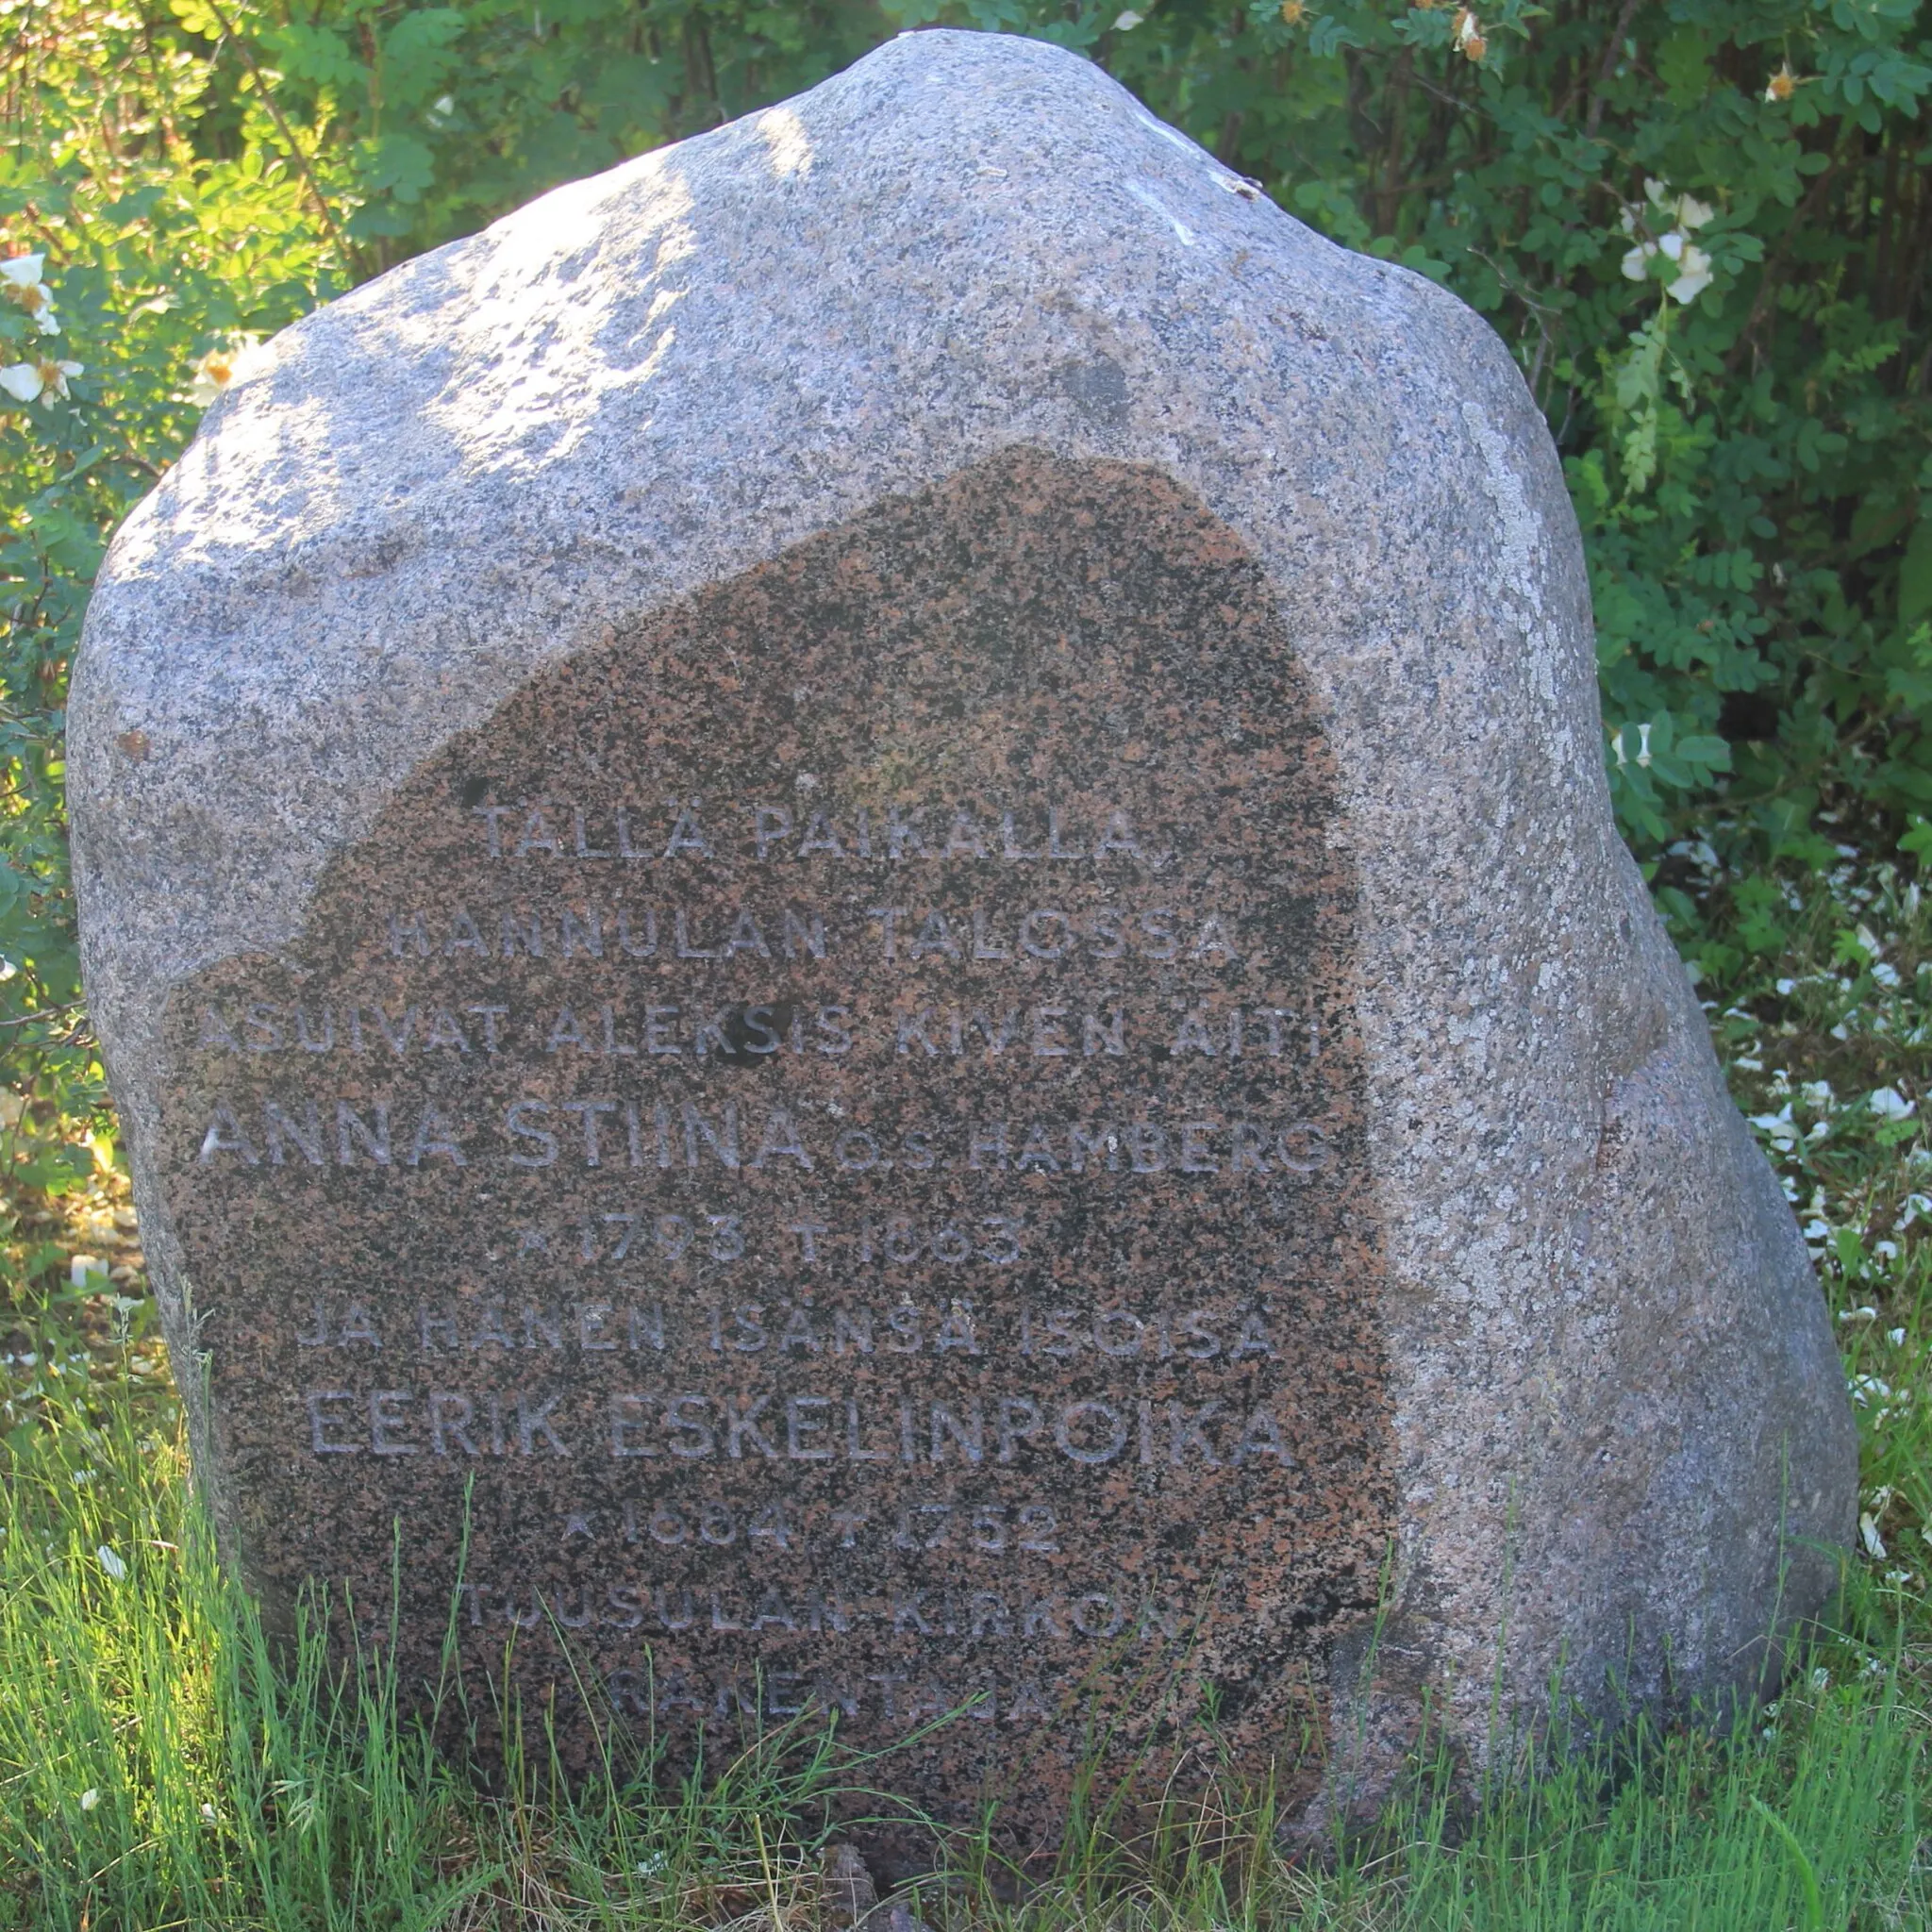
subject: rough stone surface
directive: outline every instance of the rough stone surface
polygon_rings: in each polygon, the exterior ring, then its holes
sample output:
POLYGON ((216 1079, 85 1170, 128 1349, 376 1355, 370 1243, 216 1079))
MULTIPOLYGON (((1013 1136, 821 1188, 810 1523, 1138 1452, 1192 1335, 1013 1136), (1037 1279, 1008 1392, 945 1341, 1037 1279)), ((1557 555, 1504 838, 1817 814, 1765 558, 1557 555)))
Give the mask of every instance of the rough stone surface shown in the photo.
POLYGON ((1586 584, 1555 450, 1501 343, 1440 290, 1315 238, 1072 55, 1010 38, 905 37, 801 99, 560 192, 335 304, 281 336, 114 545, 74 679, 72 798, 89 986, 131 1146, 145 1246, 193 1407, 198 1468, 227 1538, 273 1604, 316 1574, 385 1607, 399 1519, 407 1658, 432 1667, 466 1546, 455 1628, 473 1671, 513 1660, 527 1697, 573 1679, 672 1743, 824 1707, 863 1744, 973 1704, 894 1762, 908 1792, 954 1814, 1002 1790, 1018 1837, 1049 1840, 1083 1737, 1165 1767, 1206 1720, 1241 1767, 1287 1753, 1295 1803, 1368 1790, 1431 1699, 1471 1761, 1543 1707, 1553 1674, 1598 1719, 1748 1690, 1779 1624, 1820 1604, 1854 1520, 1853 1433, 1818 1291, 1787 1207, 1725 1094, 1696 1003, 1614 831, 1603 777, 1586 584))

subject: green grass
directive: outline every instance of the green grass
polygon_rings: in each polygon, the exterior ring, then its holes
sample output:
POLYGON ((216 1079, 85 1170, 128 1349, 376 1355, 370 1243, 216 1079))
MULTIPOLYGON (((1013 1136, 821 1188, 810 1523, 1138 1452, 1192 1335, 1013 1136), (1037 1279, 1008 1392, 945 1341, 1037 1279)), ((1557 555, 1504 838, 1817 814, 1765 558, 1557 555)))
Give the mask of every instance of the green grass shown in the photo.
MULTIPOLYGON (((1277 1847, 1266 1793, 1219 1792, 1127 1845, 1091 1823, 1074 1836, 1056 1873, 1019 1897, 986 1844, 961 1840, 916 1904, 929 1925, 1106 1932, 1253 1928, 1874 1928, 1932 1925, 1932 1774, 1925 1750, 1932 1718, 1932 1164, 1921 1115, 1932 1001, 1932 911, 1911 879, 1852 854, 1828 875, 1727 872, 1721 828, 1674 850, 1657 883, 1688 950, 1699 957, 1713 1029, 1816 1252, 1844 1348, 1864 1441, 1861 1541, 1837 1618, 1774 1705, 1722 1739, 1689 1731, 1625 1740, 1620 1752, 1554 1749, 1539 1773, 1469 1795, 1425 1752, 1373 1840, 1289 1855, 1277 1847)), ((749 1740, 690 1788, 562 1790, 537 1734, 501 1789, 486 1795, 441 1764, 397 1713, 379 1657, 332 1678, 312 1639, 277 1664, 248 1601, 225 1580, 187 1488, 177 1419, 131 1280, 63 1288, 72 1249, 103 1250, 114 1187, 107 1177, 58 1224, 16 1214, 11 1253, 15 1324, 0 1371, 8 1478, 0 1491, 0 1925, 60 1928, 522 1928, 690 1926, 808 1932, 833 1922, 820 1873, 834 1790, 891 1788, 891 1760, 853 1761, 810 1731, 749 1740)))

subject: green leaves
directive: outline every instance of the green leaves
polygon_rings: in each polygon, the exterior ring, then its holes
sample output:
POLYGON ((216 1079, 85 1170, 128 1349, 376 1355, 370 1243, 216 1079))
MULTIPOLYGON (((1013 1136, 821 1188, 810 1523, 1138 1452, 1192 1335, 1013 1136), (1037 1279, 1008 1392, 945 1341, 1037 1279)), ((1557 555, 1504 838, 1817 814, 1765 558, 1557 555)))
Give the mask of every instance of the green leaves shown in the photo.
POLYGON ((1689 720, 1660 708, 1654 717, 1609 724, 1609 777, 1612 799, 1621 819, 1650 840, 1662 842, 1672 831, 1663 808, 1668 794, 1705 791, 1731 764, 1730 747, 1721 736, 1689 727, 1689 720))
MULTIPOLYGON (((11 1086, 45 1104, 52 1119, 89 1114, 105 1105, 97 1054, 75 1009, 80 991, 65 840, 62 704, 88 590, 118 522, 171 463, 200 416, 188 396, 199 359, 236 330, 278 328, 343 283, 304 181, 271 147, 250 145, 225 158, 208 152, 248 112, 246 66, 151 21, 70 5, 45 14, 30 83, 18 97, 26 137, 0 158, 0 258, 41 256, 61 332, 46 336, 19 303, 0 301, 0 367, 54 357, 84 370, 25 400, 8 394, 0 410, 0 1044, 10 1056, 11 1086)), ((17 1170, 16 1182, 53 1189, 73 1183, 65 1153, 17 1170)), ((218 37, 214 14, 187 0, 176 18, 218 37)))
POLYGON ((1922 518, 1915 524, 1901 558, 1898 581, 1898 618, 1903 625, 1917 625, 1932 608, 1932 518, 1922 518))

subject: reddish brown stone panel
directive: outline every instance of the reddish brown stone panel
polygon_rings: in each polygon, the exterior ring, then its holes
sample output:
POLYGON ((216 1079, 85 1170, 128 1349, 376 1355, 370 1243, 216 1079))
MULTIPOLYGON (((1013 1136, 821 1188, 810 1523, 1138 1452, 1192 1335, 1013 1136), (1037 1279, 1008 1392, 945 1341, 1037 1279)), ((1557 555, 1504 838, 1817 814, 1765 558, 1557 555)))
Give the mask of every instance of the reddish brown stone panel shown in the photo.
POLYGON ((1353 1003, 1355 894, 1328 756, 1260 572, 1232 534, 1158 471, 1015 451, 823 536, 547 672, 408 779, 370 835, 330 867, 299 945, 213 968, 172 999, 163 1167, 211 1362, 212 1410, 246 1566, 275 1599, 327 1577, 386 1623, 399 1522, 402 1659, 411 1682, 433 1675, 449 1611, 478 1686, 510 1644, 525 1704, 554 1691, 571 1750, 583 1752, 572 1672, 684 1761, 696 1736, 824 1709, 865 1746, 970 1706, 891 1761, 895 1787, 955 1818, 993 1790, 1020 1839, 1053 1837, 1076 1756, 1104 1724, 1116 1769, 1147 1748, 1159 1776, 1205 1726, 1250 1771, 1320 1728, 1328 1644, 1372 1607, 1393 1514, 1374 1221, 1353 1003))

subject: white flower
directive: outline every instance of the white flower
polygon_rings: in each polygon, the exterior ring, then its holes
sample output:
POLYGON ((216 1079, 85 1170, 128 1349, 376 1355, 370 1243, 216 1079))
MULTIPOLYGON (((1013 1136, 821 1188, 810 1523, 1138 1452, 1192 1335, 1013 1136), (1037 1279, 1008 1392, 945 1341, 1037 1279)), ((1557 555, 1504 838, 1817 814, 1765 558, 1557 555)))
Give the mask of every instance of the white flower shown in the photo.
POLYGON ((22 403, 33 403, 50 391, 64 398, 69 395, 68 378, 84 374, 83 364, 68 360, 46 359, 32 363, 21 363, 0 368, 0 388, 22 403))
POLYGON ((207 408, 227 391, 235 381, 253 372, 259 338, 239 334, 230 337, 225 344, 208 352, 195 366, 189 400, 198 407, 207 408))
POLYGON ((41 334, 58 333, 60 325, 52 313, 54 298, 52 290, 42 279, 44 255, 29 254, 0 260, 0 293, 34 317, 41 334))
POLYGON ((1619 220, 1624 232, 1637 237, 1641 226, 1657 218, 1671 225, 1655 240, 1641 239, 1622 258, 1622 274, 1630 280, 1645 280, 1650 261, 1660 253, 1679 270, 1668 286, 1670 294, 1680 303, 1691 302, 1712 280, 1712 266, 1708 256, 1689 240, 1690 233, 1714 218, 1714 208, 1688 194, 1673 195, 1667 183, 1649 177, 1645 183, 1646 207, 1625 204, 1619 220))
POLYGON ((1712 266, 1709 257, 1694 244, 1685 243, 1680 255, 1675 256, 1680 271, 1678 276, 1668 285, 1668 293, 1678 302, 1688 304, 1705 290, 1712 280, 1712 266))
POLYGON ((1916 1104, 1906 1100, 1894 1088, 1888 1086, 1874 1091, 1868 1097, 1868 1106, 1873 1113, 1882 1119, 1895 1121, 1910 1118, 1916 1110, 1916 1104))
POLYGON ((233 377, 233 359, 223 351, 212 351, 196 364, 189 397, 197 406, 206 408, 225 391, 233 377))
POLYGON ((1871 971, 1874 978, 1881 985, 1889 989, 1896 989, 1901 983, 1900 976, 1896 969, 1888 962, 1881 960, 1873 965, 1871 971))
POLYGON ((217 1814, 215 1808, 211 1803, 205 1801, 200 1806, 200 1813, 204 1820, 211 1824, 217 1822, 217 1814))
POLYGON ((116 1581, 124 1580, 128 1573, 128 1567, 125 1559, 109 1546, 103 1545, 98 1547, 95 1554, 104 1571, 116 1581))
POLYGON ((79 1801, 80 1808, 85 1812, 91 1812, 99 1805, 101 1793, 97 1788, 89 1788, 80 1794, 79 1801))
POLYGON ((1807 1104, 1814 1108, 1829 1107, 1835 1099, 1834 1090, 1830 1082, 1823 1079, 1800 1084, 1799 1092, 1807 1104))
POLYGON ((1693 230, 1713 219, 1714 209, 1688 194, 1673 195, 1668 183, 1647 176, 1645 183, 1645 199, 1661 215, 1683 228, 1693 230))
POLYGON ((1829 1688, 1831 1681, 1830 1673, 1826 1668, 1814 1668, 1810 1674, 1809 1680, 1811 1687, 1814 1690, 1822 1691, 1829 1688))
POLYGON ((1907 1337, 1907 1330, 1902 1327, 1888 1330, 1888 1341, 1893 1348, 1903 1347, 1907 1337))
POLYGON ((1143 23, 1144 15, 1129 8, 1120 13, 1113 22, 1113 31, 1129 32, 1143 23))
POLYGON ((1797 990, 1797 982, 1790 978, 1780 978, 1775 985, 1775 991, 1780 996, 1789 997, 1797 990))
POLYGON ((71 1284, 75 1289, 84 1291, 106 1286, 108 1275, 107 1264, 96 1257, 83 1253, 76 1253, 71 1257, 70 1274, 71 1284))

